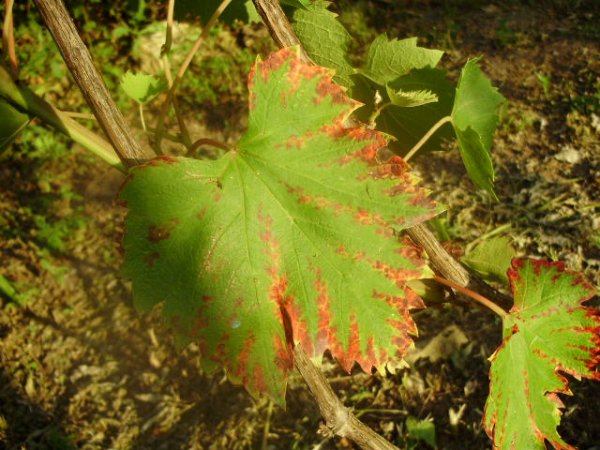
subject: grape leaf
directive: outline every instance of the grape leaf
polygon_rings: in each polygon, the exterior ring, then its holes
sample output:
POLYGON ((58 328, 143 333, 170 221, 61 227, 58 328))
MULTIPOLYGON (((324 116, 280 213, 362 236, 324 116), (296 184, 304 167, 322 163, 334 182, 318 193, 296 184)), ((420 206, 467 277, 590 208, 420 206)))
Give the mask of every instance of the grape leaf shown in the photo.
POLYGON ((30 120, 28 116, 20 112, 3 99, 0 99, 0 151, 7 147, 25 127, 26 127, 30 120))
POLYGON ((386 91, 393 105, 403 107, 411 107, 421 106, 430 103, 434 103, 438 101, 438 96, 429 90, 417 90, 405 91, 401 89, 396 90, 387 85, 386 86, 386 91))
POLYGON ((594 369, 600 361, 600 318, 597 311, 581 306, 584 302, 596 294, 595 289, 577 274, 564 270, 564 264, 533 260, 515 259, 508 273, 515 301, 513 308, 503 321, 504 341, 491 358, 492 364, 490 372, 491 386, 485 409, 484 422, 486 431, 494 443, 495 449, 546 449, 545 440, 558 449, 573 449, 558 434, 556 429, 560 422, 560 410, 563 405, 557 393, 570 394, 567 380, 560 372, 579 378, 583 377, 600 380, 600 373, 594 369))
POLYGON ((511 261, 515 255, 515 251, 507 237, 495 237, 490 239, 486 239, 461 259, 463 263, 475 271, 486 280, 508 283, 507 271, 511 266, 511 261))
MULTIPOLYGON (((411 71, 412 72, 388 84, 390 89, 408 91, 426 90, 431 92, 438 97, 438 101, 411 108, 392 106, 385 108, 377 120, 377 128, 395 137, 397 141, 393 143, 393 148, 401 152, 405 152, 412 148, 429 130, 434 124, 444 117, 449 115, 452 109, 455 89, 447 80, 445 71, 438 69, 425 68, 411 71)), ((452 126, 448 124, 439 129, 419 151, 442 150, 442 142, 453 137, 452 126)))
POLYGON ((468 174, 474 183, 496 197, 493 189, 494 171, 490 151, 498 119, 498 109, 505 99, 492 85, 490 81, 481 71, 478 65, 479 59, 470 59, 462 69, 456 92, 455 100, 451 115, 454 128, 458 139, 460 152, 468 174))
POLYGON ((379 85, 384 86, 400 77, 408 74, 414 69, 420 69, 428 67, 433 68, 437 65, 444 53, 439 50, 428 49, 417 46, 417 38, 410 38, 399 40, 395 39, 389 40, 385 34, 381 34, 372 43, 368 52, 365 66, 361 73, 379 85))
POLYGON ((123 244, 125 253, 124 273, 133 281, 134 301, 144 310, 164 302, 163 310, 181 336, 199 341, 204 367, 210 370, 222 363, 233 381, 241 381, 252 394, 264 392, 283 404, 287 373, 293 365, 290 343, 301 343, 308 355, 319 356, 328 348, 348 372, 356 361, 366 372, 399 361, 412 342, 409 335, 417 332, 408 310, 424 306, 405 282, 427 276, 428 270, 418 251, 397 232, 431 217, 440 210, 417 185, 403 160, 397 156, 382 164, 377 162, 378 150, 387 144, 383 134, 363 127, 345 128, 344 123, 358 104, 344 94, 344 90, 332 82, 330 70, 302 62, 296 49, 286 48, 257 63, 249 75, 250 107, 248 130, 235 148, 216 161, 163 157, 133 170, 120 198, 129 206, 123 244))
POLYGON ((150 101, 166 89, 166 83, 161 79, 142 72, 135 74, 128 70, 121 78, 121 86, 128 96, 137 102, 143 104, 150 101))
POLYGON ((302 43, 303 47, 316 64, 336 70, 334 78, 336 82, 346 87, 350 87, 354 84, 349 76, 355 72, 347 57, 348 47, 351 37, 343 25, 336 19, 337 15, 327 9, 329 2, 318 1, 294 11, 292 19, 293 29, 302 43))

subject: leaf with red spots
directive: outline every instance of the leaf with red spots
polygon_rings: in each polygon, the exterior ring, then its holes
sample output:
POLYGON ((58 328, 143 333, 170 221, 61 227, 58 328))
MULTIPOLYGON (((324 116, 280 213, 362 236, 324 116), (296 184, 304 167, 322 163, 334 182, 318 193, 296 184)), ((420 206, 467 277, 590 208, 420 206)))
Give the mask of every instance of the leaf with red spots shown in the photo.
POLYGON ((291 344, 300 342, 309 354, 319 356, 328 348, 347 371, 356 361, 364 370, 383 369, 388 362, 398 362, 412 342, 409 335, 417 332, 408 310, 423 307, 420 299, 405 283, 423 277, 428 271, 418 251, 397 233, 440 212, 417 184, 406 163, 398 156, 380 164, 377 152, 387 144, 385 135, 362 127, 345 128, 346 120, 358 104, 331 80, 331 70, 301 62, 296 49, 284 49, 257 63, 249 76, 250 108, 248 130, 235 148, 216 161, 161 157, 133 170, 121 196, 128 208, 124 246, 126 275, 132 279, 135 303, 146 310, 163 302, 162 310, 184 339, 198 341, 205 368, 223 365, 232 379, 243 383, 252 394, 264 392, 283 403, 287 373, 293 366, 291 344))
POLYGON ((574 449, 559 436, 557 430, 563 405, 557 393, 570 394, 565 373, 578 379, 582 377, 600 380, 600 375, 596 368, 600 360, 600 318, 597 311, 581 305, 595 295, 596 290, 577 274, 564 270, 563 263, 515 259, 508 273, 515 300, 514 306, 503 322, 504 341, 491 358, 492 364, 490 373, 491 387, 485 410, 484 422, 487 433, 493 440, 495 449, 546 449, 545 441, 557 449, 574 449))

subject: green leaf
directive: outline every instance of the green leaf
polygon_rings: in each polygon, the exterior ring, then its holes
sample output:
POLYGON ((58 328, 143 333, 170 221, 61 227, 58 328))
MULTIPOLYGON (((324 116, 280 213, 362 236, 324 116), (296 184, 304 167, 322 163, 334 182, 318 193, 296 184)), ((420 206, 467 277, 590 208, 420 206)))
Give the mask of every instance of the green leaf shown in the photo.
POLYGON ((420 69, 428 67, 433 68, 437 65, 443 55, 443 51, 422 48, 417 46, 417 38, 409 38, 401 40, 394 39, 390 40, 384 34, 377 37, 372 43, 369 49, 365 66, 362 72, 365 76, 381 86, 385 86, 389 83, 403 76, 408 74, 414 69, 420 69))
POLYGON ((346 87, 351 87, 353 83, 350 77, 354 70, 347 57, 348 47, 351 37, 344 27, 337 19, 337 15, 327 9, 329 2, 318 1, 301 8, 296 9, 293 14, 292 23, 294 30, 307 53, 316 64, 336 70, 334 81, 346 87))
POLYGON ((412 416, 407 417, 405 424, 411 441, 422 441, 429 445, 432 448, 437 449, 436 434, 435 425, 433 421, 429 420, 421 420, 412 416))
POLYGON ((0 99, 0 151, 7 147, 26 126, 29 122, 29 117, 17 110, 3 99, 0 99))
POLYGON ((578 378, 582 377, 600 380, 600 373, 595 369, 600 360, 600 318, 597 311, 581 305, 596 294, 596 290, 578 274, 564 270, 564 264, 533 260, 515 259, 508 274, 515 299, 514 306, 503 322, 504 341, 491 358, 490 391, 485 408, 484 423, 486 431, 492 439, 496 449, 546 449, 545 440, 556 449, 574 449, 561 438, 557 431, 563 405, 557 393, 570 394, 565 373, 578 378))
POLYGON ((464 130, 455 129, 459 145, 459 151, 468 174, 472 181, 479 187, 488 191, 497 201, 497 197, 493 188, 494 174, 493 162, 489 151, 485 149, 479 134, 469 127, 464 130))
POLYGON ((477 58, 468 61, 461 71, 454 104, 451 115, 454 128, 458 139, 460 152, 467 171, 473 182, 478 186, 488 191, 495 197, 493 187, 494 171, 490 153, 494 134, 498 120, 498 109, 505 99, 492 85, 490 81, 480 70, 477 58))
POLYGON ((511 266, 511 262, 515 255, 515 251, 507 237, 495 237, 483 241, 468 254, 461 259, 463 263, 475 271, 486 280, 508 283, 507 271, 511 266))
POLYGON ((287 372, 293 367, 291 344, 300 342, 309 355, 320 356, 327 348, 348 372, 356 361, 367 373, 401 359, 412 341, 409 335, 417 332, 408 310, 424 306, 405 282, 426 276, 429 271, 410 242, 398 237, 399 231, 429 218, 439 211, 420 188, 399 156, 383 164, 376 163, 378 150, 387 144, 383 134, 364 128, 344 128, 344 123, 357 105, 331 79, 331 70, 302 62, 296 49, 286 48, 257 63, 249 76, 250 110, 248 129, 236 148, 215 161, 162 157, 134 170, 120 197, 129 206, 123 245, 125 253, 124 273, 133 280, 134 299, 138 306, 147 309, 164 302, 163 311, 182 337, 198 341, 206 369, 223 364, 232 380, 242 382, 253 395, 264 391, 283 404, 287 372))
MULTIPOLYGON (((416 70, 388 84, 390 89, 406 91, 429 91, 438 97, 438 102, 425 104, 414 108, 407 108, 396 106, 391 106, 384 109, 376 121, 377 129, 394 136, 398 141, 393 142, 392 148, 404 153, 413 147, 430 129, 436 122, 450 114, 454 98, 454 87, 447 81, 445 70, 425 68, 416 70)), ((452 126, 449 124, 444 126, 430 138, 420 151, 441 150, 443 141, 447 139, 453 138, 452 126)), ((372 107, 368 105, 367 109, 372 107)), ((365 101, 362 97, 360 100, 365 101)))
POLYGON ((401 89, 396 90, 387 85, 386 86, 386 91, 392 104, 401 107, 412 107, 421 106, 430 103, 434 103, 438 101, 438 96, 429 90, 405 91, 401 89))
POLYGON ((166 83, 162 79, 143 73, 139 73, 135 74, 128 70, 121 78, 121 86, 128 96, 137 102, 143 104, 150 101, 166 89, 166 83))

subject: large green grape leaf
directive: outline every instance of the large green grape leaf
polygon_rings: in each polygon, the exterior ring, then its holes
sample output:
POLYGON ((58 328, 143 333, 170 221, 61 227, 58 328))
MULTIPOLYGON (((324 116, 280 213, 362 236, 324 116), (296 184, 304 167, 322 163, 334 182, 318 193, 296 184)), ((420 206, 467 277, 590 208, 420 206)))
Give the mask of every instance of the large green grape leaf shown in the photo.
POLYGON ((546 449, 544 442, 548 442, 557 449, 574 449, 557 434, 563 404, 557 394, 570 394, 567 381, 563 374, 600 380, 600 373, 595 369, 600 361, 600 318, 597 311, 581 306, 596 293, 595 289, 577 274, 564 270, 564 264, 520 259, 514 259, 508 274, 514 296, 515 304, 503 322, 504 341, 492 357, 490 394, 486 403, 484 421, 486 431, 493 441, 495 449, 546 449))
POLYGON ((467 61, 461 72, 451 116, 453 125, 458 139, 460 152, 468 174, 475 184, 491 193, 495 197, 493 188, 494 172, 490 151, 492 145, 494 133, 498 122, 498 109, 505 99, 492 85, 489 79, 483 74, 478 65, 479 58, 467 61))
POLYGON ((163 302, 162 310, 182 337, 198 341, 207 370, 222 364, 233 381, 241 381, 252 394, 264 392, 283 403, 287 373, 292 366, 291 343, 301 343, 309 355, 320 356, 327 348, 347 371, 356 362, 368 373, 402 358, 416 329, 408 310, 423 306, 421 300, 405 283, 425 276, 428 269, 415 248, 398 234, 401 230, 431 217, 440 210, 417 185, 405 162, 399 156, 378 164, 378 150, 386 145, 384 134, 362 127, 346 128, 344 123, 358 104, 330 79, 333 71, 301 62, 297 50, 287 48, 256 64, 249 77, 250 107, 248 130, 235 148, 216 161, 163 157, 133 170, 120 198, 129 206, 124 239, 124 274, 132 279, 135 304, 145 310, 163 302))
POLYGON ((400 40, 394 39, 389 40, 385 34, 381 34, 372 43, 369 49, 365 65, 362 71, 363 74, 381 86, 385 86, 402 76, 406 75, 415 69, 420 69, 428 67, 433 68, 437 65, 443 55, 443 51, 423 48, 417 46, 417 38, 408 38, 400 40))
POLYGON ((330 2, 318 1, 301 8, 296 9, 293 13, 292 23, 294 30, 301 42, 303 47, 315 63, 336 70, 334 81, 346 87, 350 88, 353 84, 350 75, 355 72, 347 57, 348 47, 351 37, 345 28, 337 19, 337 15, 327 9, 330 2))

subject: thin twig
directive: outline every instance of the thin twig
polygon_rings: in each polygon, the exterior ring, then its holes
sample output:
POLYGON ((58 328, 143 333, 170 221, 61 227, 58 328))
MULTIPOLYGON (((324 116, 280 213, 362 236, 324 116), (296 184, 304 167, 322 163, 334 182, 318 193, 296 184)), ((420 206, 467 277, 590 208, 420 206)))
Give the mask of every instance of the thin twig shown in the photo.
POLYGON ((435 132, 445 124, 452 121, 451 116, 445 116, 432 126, 430 130, 412 147, 404 157, 404 160, 407 161, 428 141, 435 132))
POLYGON ((506 318, 508 314, 505 310, 501 308, 496 304, 487 298, 480 294, 462 286, 452 281, 438 276, 434 276, 434 280, 441 284, 453 289, 471 298, 492 311, 504 319, 506 318))
POLYGON ((204 27, 189 53, 187 55, 180 67, 167 94, 167 97, 161 109, 161 113, 158 118, 156 128, 157 132, 156 137, 155 148, 159 148, 166 115, 169 107, 174 98, 176 90, 192 60, 202 44, 208 36, 208 34, 222 13, 232 0, 223 0, 204 27))
MULTIPOLYGON (((169 0, 167 8, 167 24, 165 42, 161 49, 161 59, 163 66, 163 68, 169 89, 171 89, 173 84, 173 77, 171 72, 171 68, 168 56, 172 46, 174 19, 174 10, 175 0, 169 0)), ((187 149, 189 151, 192 141, 186 124, 180 109, 175 95, 172 99, 173 107, 180 131, 181 137, 182 137, 181 142, 187 149)), ((158 154, 162 154, 160 146, 156 146, 156 151, 158 154)))
POLYGON ((172 45, 173 30, 174 14, 174 10, 175 0, 169 0, 168 3, 167 10, 166 31, 165 42, 161 49, 161 56, 163 56, 168 53, 169 53, 172 45))

